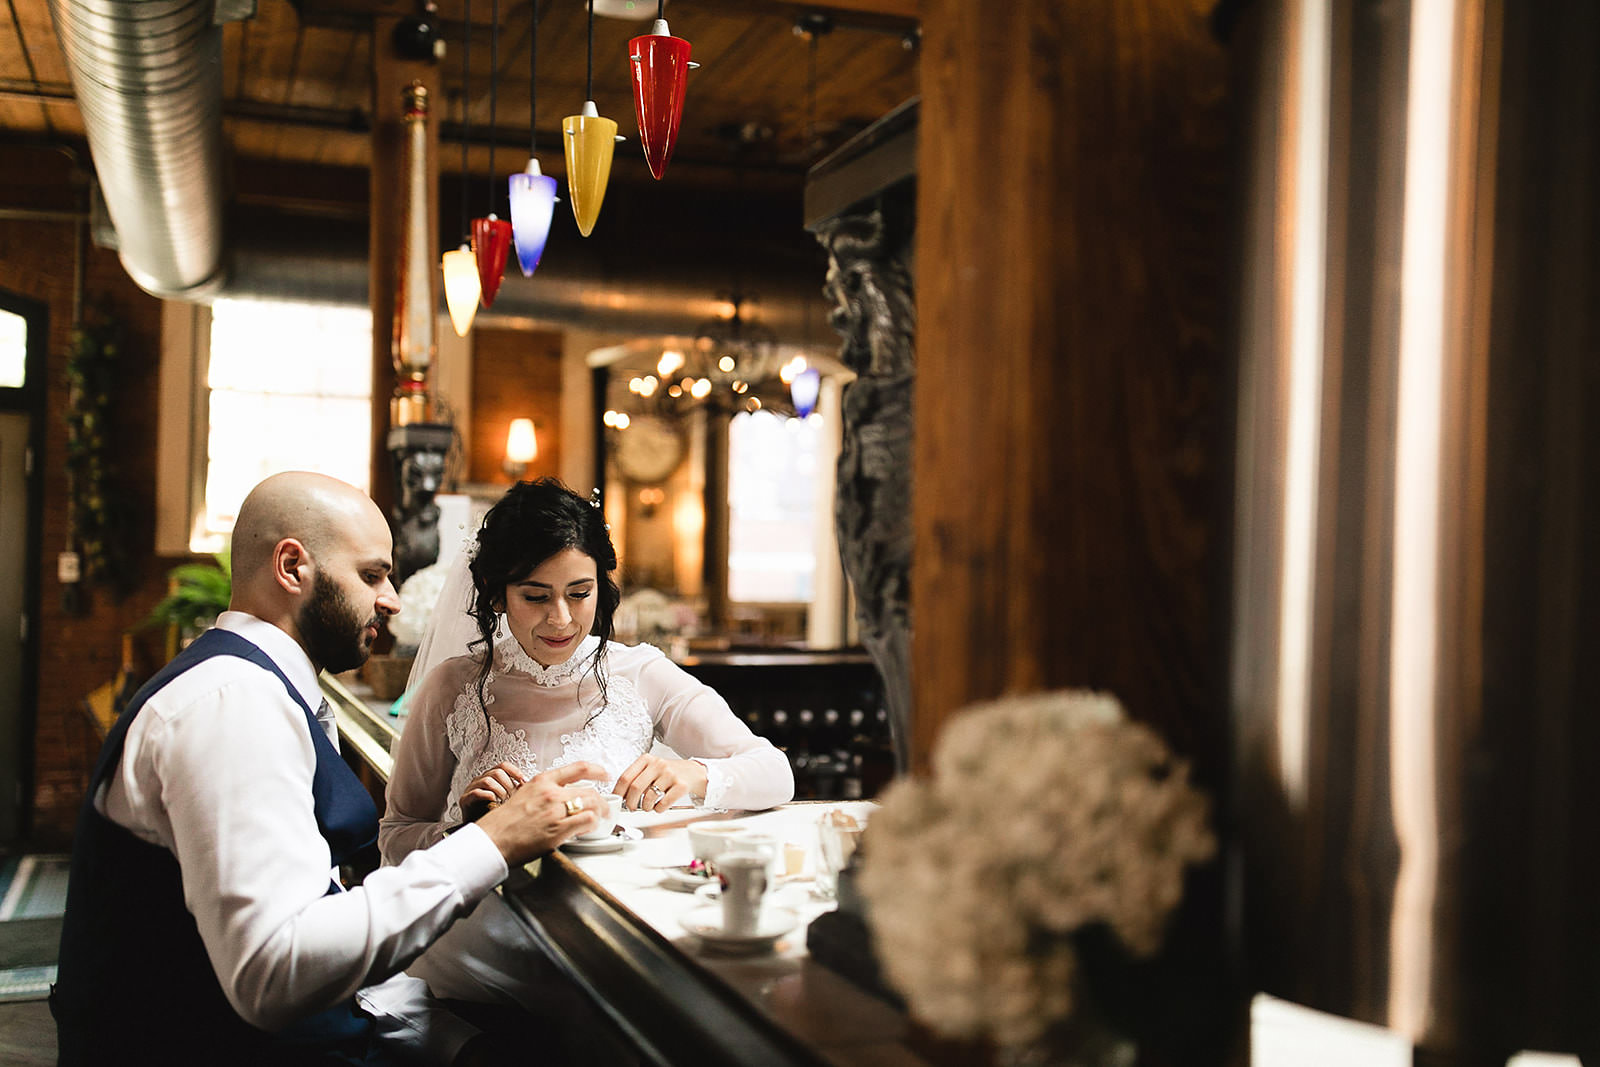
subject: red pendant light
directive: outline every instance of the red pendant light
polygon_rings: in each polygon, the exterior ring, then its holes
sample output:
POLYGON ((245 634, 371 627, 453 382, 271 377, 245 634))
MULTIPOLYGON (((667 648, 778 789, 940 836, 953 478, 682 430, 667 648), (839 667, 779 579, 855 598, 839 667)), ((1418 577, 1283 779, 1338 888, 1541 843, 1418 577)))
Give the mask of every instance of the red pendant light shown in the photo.
POLYGON ((513 228, 510 222, 499 218, 494 211, 498 183, 495 178, 495 143, 498 65, 498 18, 499 2, 495 0, 492 12, 489 134, 490 210, 487 216, 472 219, 472 248, 476 260, 482 293, 482 303, 485 308, 491 307, 502 281, 513 237, 513 228))
POLYGON ((672 153, 680 125, 687 84, 688 69, 697 65, 689 62, 691 46, 687 40, 671 35, 658 1, 658 15, 650 34, 636 37, 630 41, 630 67, 636 111, 642 146, 651 173, 658 181, 662 178, 672 153))
POLYGON ((482 293, 482 303, 485 308, 491 307, 501 284, 513 237, 513 228, 511 223, 491 213, 486 217, 474 219, 472 223, 472 247, 477 264, 482 293))

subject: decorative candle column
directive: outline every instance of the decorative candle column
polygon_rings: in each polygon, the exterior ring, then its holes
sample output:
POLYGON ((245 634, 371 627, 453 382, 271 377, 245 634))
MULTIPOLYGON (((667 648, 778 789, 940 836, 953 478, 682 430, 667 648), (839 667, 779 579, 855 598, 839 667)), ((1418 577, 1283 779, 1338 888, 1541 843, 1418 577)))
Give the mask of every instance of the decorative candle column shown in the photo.
POLYGON ((403 154, 404 192, 402 203, 403 237, 398 253, 398 274, 392 326, 392 353, 396 382, 390 405, 390 427, 386 442, 398 491, 389 513, 395 532, 395 583, 437 560, 439 545, 437 526, 439 512, 433 498, 441 486, 454 428, 435 421, 428 373, 436 351, 435 330, 437 307, 432 240, 435 233, 428 130, 428 91, 420 81, 413 81, 404 91, 405 144, 403 154))
POLYGON ((427 148, 428 90, 417 80, 404 89, 405 166, 402 211, 404 234, 398 253, 399 267, 397 297, 394 307, 392 353, 397 384, 391 400, 391 427, 429 421, 428 369, 436 350, 434 325, 436 302, 429 237, 434 231, 427 148))

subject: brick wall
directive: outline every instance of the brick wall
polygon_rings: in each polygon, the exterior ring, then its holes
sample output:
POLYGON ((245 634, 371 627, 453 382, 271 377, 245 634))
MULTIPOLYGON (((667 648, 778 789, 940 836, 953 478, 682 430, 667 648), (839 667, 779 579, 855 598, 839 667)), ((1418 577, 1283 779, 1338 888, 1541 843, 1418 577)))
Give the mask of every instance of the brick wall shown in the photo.
MULTIPOLYGON (((65 614, 54 562, 66 543, 67 488, 64 470, 66 391, 64 380, 72 323, 76 227, 71 222, 0 219, 0 287, 46 303, 49 315, 47 421, 44 455, 36 458, 43 472, 42 552, 36 563, 42 576, 37 624, 40 641, 33 794, 33 837, 47 844, 69 838, 82 796, 88 766, 98 745, 79 706, 84 695, 116 673, 121 633, 141 620, 165 591, 167 569, 178 560, 160 560, 153 555, 156 401, 159 355, 160 304, 129 281, 115 253, 87 246, 84 267, 84 295, 110 312, 122 325, 122 367, 109 433, 115 485, 126 509, 125 535, 129 593, 119 599, 99 587, 88 587, 78 615, 65 614)), ((71 159, 59 150, 7 147, 8 207, 69 211, 83 204, 71 159)), ((159 633, 142 633, 135 647, 143 671, 157 669, 163 652, 159 633)))
POLYGON ((507 433, 512 419, 527 416, 535 419, 539 456, 529 467, 529 476, 555 475, 560 469, 560 415, 562 334, 479 327, 475 330, 472 373, 473 429, 467 475, 467 481, 509 484, 509 478, 502 470, 507 433))

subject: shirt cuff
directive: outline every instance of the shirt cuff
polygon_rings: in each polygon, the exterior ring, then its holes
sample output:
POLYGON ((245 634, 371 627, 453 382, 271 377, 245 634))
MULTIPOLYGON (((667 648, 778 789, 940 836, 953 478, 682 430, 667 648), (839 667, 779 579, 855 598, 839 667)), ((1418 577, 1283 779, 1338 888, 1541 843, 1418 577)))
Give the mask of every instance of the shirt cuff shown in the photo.
POLYGON ((480 827, 474 823, 463 826, 428 849, 430 856, 452 875, 459 885, 464 898, 474 901, 480 899, 506 878, 509 870, 499 849, 480 827))
POLYGON ((728 775, 723 771, 719 761, 714 762, 696 759, 707 771, 707 783, 702 806, 710 809, 725 810, 724 798, 730 784, 728 775))

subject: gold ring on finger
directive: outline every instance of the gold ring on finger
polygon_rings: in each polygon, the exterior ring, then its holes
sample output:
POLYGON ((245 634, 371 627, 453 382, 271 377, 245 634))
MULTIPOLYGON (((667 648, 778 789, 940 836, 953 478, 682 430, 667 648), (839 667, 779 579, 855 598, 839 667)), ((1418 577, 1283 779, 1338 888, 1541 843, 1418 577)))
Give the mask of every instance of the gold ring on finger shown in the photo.
POLYGON ((571 816, 580 813, 584 808, 582 801, 576 797, 568 797, 565 802, 565 808, 567 815, 571 816))

